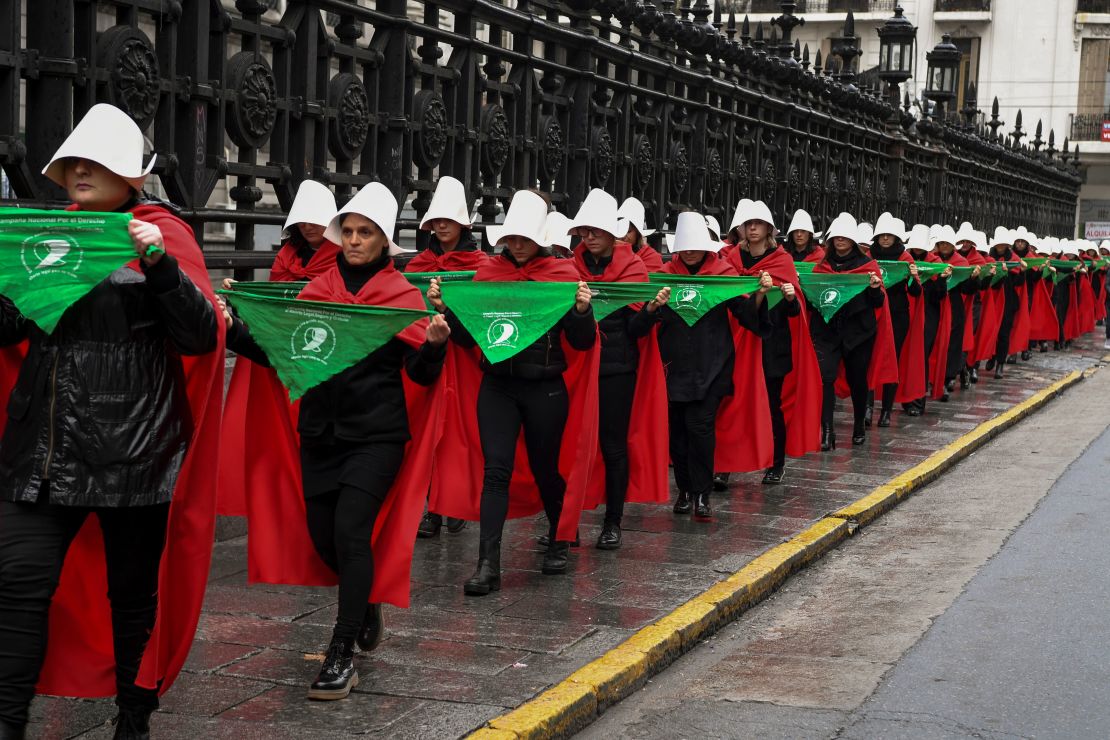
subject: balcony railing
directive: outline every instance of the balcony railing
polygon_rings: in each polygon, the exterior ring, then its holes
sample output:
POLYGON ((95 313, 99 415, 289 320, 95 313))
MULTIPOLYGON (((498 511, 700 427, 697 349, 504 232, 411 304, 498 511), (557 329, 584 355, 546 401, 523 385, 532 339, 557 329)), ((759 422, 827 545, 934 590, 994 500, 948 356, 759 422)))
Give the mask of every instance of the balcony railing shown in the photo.
POLYGON ((1110 13, 1110 0, 1078 0, 1077 11, 1087 13, 1110 13))
MULTIPOLYGON (((897 0, 797 0, 795 12, 799 14, 808 13, 845 13, 850 10, 856 13, 877 12, 892 12, 897 0)), ((734 10, 738 13, 779 13, 782 9, 780 0, 724 0, 720 3, 723 11, 734 10)))
POLYGON ((991 8, 991 0, 935 0, 935 12, 990 12, 991 8))
POLYGON ((1070 138, 1072 142, 1095 141, 1102 141, 1103 121, 1110 121, 1110 112, 1105 113, 1085 114, 1070 114, 1070 138))

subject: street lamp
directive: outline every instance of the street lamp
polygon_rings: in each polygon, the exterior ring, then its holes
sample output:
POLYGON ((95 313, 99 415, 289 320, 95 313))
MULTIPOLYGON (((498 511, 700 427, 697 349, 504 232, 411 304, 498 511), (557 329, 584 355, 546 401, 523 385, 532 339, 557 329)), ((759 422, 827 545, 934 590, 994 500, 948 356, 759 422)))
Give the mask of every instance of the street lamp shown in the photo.
POLYGON ((926 55, 928 67, 925 96, 937 104, 937 117, 944 119, 944 104, 955 99, 958 73, 961 57, 960 51, 951 41, 950 34, 944 34, 941 41, 926 55))
POLYGON ((879 77, 887 83, 889 95, 896 107, 899 97, 898 86, 912 77, 914 60, 914 49, 917 30, 909 20, 903 16, 903 9, 899 4, 895 9, 895 15, 875 30, 880 38, 879 77))

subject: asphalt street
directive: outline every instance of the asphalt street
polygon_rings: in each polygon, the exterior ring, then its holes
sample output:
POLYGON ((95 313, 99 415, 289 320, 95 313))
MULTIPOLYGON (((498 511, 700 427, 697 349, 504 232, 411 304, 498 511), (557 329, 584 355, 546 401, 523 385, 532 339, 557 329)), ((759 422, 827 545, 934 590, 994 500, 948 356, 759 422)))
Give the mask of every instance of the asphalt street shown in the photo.
POLYGON ((1110 374, 1103 371, 997 439, 790 583, 778 594, 680 660, 579 735, 583 738, 688 738, 701 737, 818 738, 1105 738, 1110 724, 1110 641, 1106 615, 1110 612, 1110 552, 1105 533, 1110 527, 1110 502, 1105 481, 1110 455, 1110 374))

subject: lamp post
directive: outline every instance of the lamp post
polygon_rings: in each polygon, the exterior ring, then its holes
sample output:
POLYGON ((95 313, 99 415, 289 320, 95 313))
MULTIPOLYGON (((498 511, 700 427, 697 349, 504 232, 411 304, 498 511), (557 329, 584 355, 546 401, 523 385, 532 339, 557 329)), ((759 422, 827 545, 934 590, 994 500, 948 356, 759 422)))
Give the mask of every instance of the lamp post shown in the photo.
POLYGON ((959 49, 951 42, 950 34, 944 34, 941 41, 926 55, 928 66, 925 97, 937 104, 936 117, 944 120, 944 105, 955 100, 958 72, 961 56, 959 49))
POLYGON ((895 9, 895 15, 876 30, 880 40, 880 51, 878 75, 887 85, 887 96, 892 107, 897 108, 900 100, 899 86, 913 76, 914 52, 917 29, 910 20, 903 16, 903 8, 899 4, 895 9))

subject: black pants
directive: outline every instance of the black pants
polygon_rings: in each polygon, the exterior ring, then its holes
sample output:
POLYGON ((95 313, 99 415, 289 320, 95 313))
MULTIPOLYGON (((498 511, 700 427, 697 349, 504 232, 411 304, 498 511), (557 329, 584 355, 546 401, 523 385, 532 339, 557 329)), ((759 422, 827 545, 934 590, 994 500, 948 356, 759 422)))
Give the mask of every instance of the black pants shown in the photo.
POLYGON ((522 429, 530 467, 550 524, 549 535, 554 539, 561 514, 566 485, 558 467, 560 449, 569 411, 568 393, 562 377, 543 380, 528 380, 487 375, 483 377, 478 398, 478 419, 480 439, 485 462, 480 512, 480 535, 483 540, 499 539, 509 510, 509 486, 514 466, 517 441, 522 429))
POLYGON ((25 724, 46 653, 48 634, 48 612, 59 581, 66 553, 88 516, 96 514, 103 534, 116 666, 117 704, 123 708, 152 711, 158 707, 157 690, 139 688, 134 684, 156 616, 159 568, 165 541, 169 504, 137 507, 95 508, 49 505, 46 483, 36 504, 0 502, 0 722, 19 727, 25 724))
POLYGON ((321 558, 338 576, 338 612, 332 639, 353 642, 362 626, 373 585, 374 563, 371 542, 376 520, 403 461, 404 443, 379 443, 359 448, 357 468, 359 472, 357 481, 338 483, 336 488, 306 498, 306 522, 314 547, 321 558))
POLYGON ((719 395, 713 394, 702 400, 689 402, 669 402, 670 454, 674 469, 675 480, 679 490, 687 492, 693 496, 710 494, 713 480, 715 447, 715 424, 717 412, 722 399, 719 395))
POLYGON ((605 523, 618 525, 622 522, 623 512, 629 482, 629 466, 628 437, 635 392, 636 373, 617 374, 599 377, 599 444, 606 469, 606 504, 605 523))
POLYGON ((862 424, 868 403, 868 386, 867 377, 875 340, 873 335, 866 341, 850 349, 845 348, 843 344, 832 345, 821 343, 815 343, 815 348, 821 371, 823 386, 822 425, 830 427, 833 423, 833 415, 835 404, 835 385, 840 363, 843 362, 846 380, 849 387, 853 408, 853 417, 856 424, 862 424))
POLYGON ((1011 308, 1007 306, 1004 310, 1003 317, 999 329, 996 342, 995 355, 995 360, 996 364, 1003 364, 1009 354, 1010 338, 1014 326, 1019 306, 1015 300, 1012 310, 1005 310, 1011 308))
POLYGON ((765 376, 766 385, 769 404, 773 437, 773 468, 782 469, 785 463, 786 425, 782 407, 782 394, 785 376, 775 377, 765 376))

